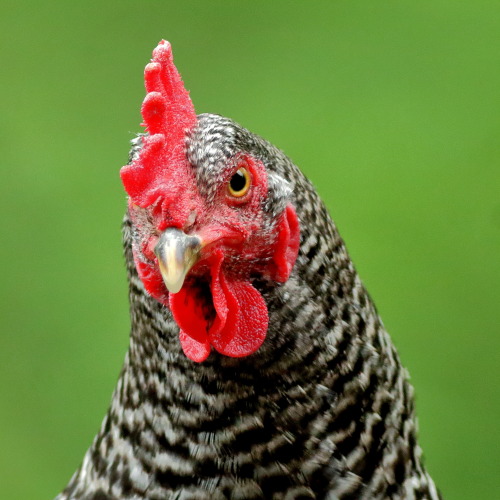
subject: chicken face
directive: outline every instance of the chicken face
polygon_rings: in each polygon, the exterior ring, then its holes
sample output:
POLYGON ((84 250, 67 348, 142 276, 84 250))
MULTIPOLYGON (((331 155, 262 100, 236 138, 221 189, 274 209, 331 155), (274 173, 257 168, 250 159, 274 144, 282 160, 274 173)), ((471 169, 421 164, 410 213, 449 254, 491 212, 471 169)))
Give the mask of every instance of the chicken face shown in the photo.
POLYGON ((229 120, 215 115, 197 115, 173 63, 170 45, 163 40, 153 53, 153 61, 146 67, 145 76, 147 95, 141 109, 148 134, 135 139, 130 164, 122 168, 121 176, 129 198, 129 213, 133 229, 133 254, 138 273, 148 293, 170 309, 180 329, 179 338, 185 354, 194 361, 204 361, 213 347, 222 354, 234 357, 241 357, 254 353, 264 341, 268 325, 268 311, 264 299, 253 283, 256 278, 281 283, 288 279, 297 255, 299 243, 299 226, 295 210, 289 202, 290 189, 286 181, 268 169, 251 144, 251 134, 229 120))

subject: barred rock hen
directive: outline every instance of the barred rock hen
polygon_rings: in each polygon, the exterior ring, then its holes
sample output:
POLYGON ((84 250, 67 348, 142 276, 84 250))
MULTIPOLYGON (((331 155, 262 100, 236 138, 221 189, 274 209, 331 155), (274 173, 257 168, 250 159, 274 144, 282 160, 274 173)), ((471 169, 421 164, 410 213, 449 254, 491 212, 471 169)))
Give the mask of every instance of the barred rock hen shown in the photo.
POLYGON ((120 173, 129 198, 123 233, 129 282, 132 327, 130 345, 108 413, 82 464, 58 499, 326 499, 439 498, 433 482, 424 467, 417 442, 412 389, 389 337, 354 268, 336 228, 312 185, 280 150, 226 118, 210 114, 197 115, 173 63, 170 44, 161 41, 145 71, 146 97, 141 110, 147 132, 134 140, 130 160, 120 173))

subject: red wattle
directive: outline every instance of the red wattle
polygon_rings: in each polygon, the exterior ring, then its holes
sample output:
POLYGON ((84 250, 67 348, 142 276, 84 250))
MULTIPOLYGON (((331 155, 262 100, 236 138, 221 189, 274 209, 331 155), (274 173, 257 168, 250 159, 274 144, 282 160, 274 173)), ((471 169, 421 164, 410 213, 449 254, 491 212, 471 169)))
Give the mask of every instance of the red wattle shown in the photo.
POLYGON ((183 350, 186 356, 193 361, 198 362, 202 362, 209 356, 211 348, 207 337, 204 342, 199 342, 194 339, 181 329, 179 335, 179 339, 183 350))
MULTIPOLYGON (((213 328, 209 330, 209 337, 211 345, 220 353, 231 357, 243 357, 254 353, 262 344, 266 336, 268 324, 268 313, 267 306, 261 294, 248 281, 228 280, 221 272, 218 285, 221 289, 226 303, 227 316, 223 327, 217 329, 213 328)), ((214 295, 214 304, 216 311, 219 305, 214 295)))
POLYGON ((224 256, 222 252, 218 252, 214 256, 211 267, 211 282, 210 286, 215 316, 210 326, 207 316, 207 305, 199 296, 200 291, 187 282, 178 293, 169 295, 169 305, 175 320, 180 328, 180 339, 181 345, 187 357, 196 362, 204 361, 210 353, 210 346, 214 347, 219 353, 232 357, 242 357, 254 353, 262 344, 266 335, 268 324, 268 312, 266 304, 260 293, 253 287, 249 281, 227 278, 222 267, 224 256))
POLYGON ((206 317, 201 303, 197 296, 196 291, 186 283, 180 291, 174 294, 169 293, 169 305, 175 320, 180 329, 196 341, 203 344, 208 341, 207 333, 208 325, 208 321, 206 317))
POLYGON ((233 278, 227 278, 222 267, 223 255, 221 251, 217 256, 217 260, 212 267, 212 276, 211 287, 213 304, 216 312, 216 317, 208 333, 210 343, 219 353, 233 357, 242 357, 254 353, 262 344, 266 335, 268 323, 268 312, 266 304, 260 293, 252 286, 248 280, 240 280, 233 278))

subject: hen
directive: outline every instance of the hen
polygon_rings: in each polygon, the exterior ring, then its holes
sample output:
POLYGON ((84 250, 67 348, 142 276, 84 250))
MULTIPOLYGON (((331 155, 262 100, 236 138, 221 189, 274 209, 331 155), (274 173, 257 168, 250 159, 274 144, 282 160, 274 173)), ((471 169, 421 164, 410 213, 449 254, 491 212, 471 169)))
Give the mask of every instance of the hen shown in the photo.
POLYGON ((161 41, 145 71, 146 96, 141 110, 147 132, 134 139, 129 162, 120 172, 129 199, 123 227, 125 255, 130 286, 131 334, 130 345, 108 413, 82 464, 57 500, 162 499, 331 499, 440 498, 424 466, 417 441, 412 387, 372 302, 356 272, 336 228, 312 185, 281 151, 227 118, 211 114, 197 115, 173 63, 170 43, 161 41))

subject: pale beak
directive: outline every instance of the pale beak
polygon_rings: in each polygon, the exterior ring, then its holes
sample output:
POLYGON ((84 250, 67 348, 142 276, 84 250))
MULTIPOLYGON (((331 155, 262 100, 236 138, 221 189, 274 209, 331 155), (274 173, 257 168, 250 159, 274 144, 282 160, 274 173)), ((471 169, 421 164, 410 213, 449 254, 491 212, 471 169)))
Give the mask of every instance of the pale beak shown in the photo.
POLYGON ((175 228, 167 228, 161 235, 154 249, 154 253, 156 254, 163 280, 170 294, 179 292, 183 285, 186 275, 199 259, 202 246, 202 241, 200 237, 193 235, 187 235, 182 230, 175 228))

